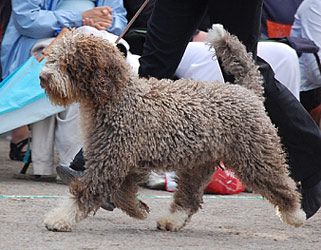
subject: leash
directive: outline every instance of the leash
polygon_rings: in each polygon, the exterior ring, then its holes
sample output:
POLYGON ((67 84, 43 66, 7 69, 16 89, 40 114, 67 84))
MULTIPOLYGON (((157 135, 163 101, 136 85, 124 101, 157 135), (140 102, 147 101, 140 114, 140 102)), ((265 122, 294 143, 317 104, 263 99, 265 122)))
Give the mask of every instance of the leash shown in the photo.
POLYGON ((120 39, 124 38, 123 37, 132 25, 142 11, 145 7, 148 4, 149 0, 145 0, 141 7, 138 10, 130 21, 127 25, 123 31, 116 40, 115 42, 116 44, 119 43, 120 39))

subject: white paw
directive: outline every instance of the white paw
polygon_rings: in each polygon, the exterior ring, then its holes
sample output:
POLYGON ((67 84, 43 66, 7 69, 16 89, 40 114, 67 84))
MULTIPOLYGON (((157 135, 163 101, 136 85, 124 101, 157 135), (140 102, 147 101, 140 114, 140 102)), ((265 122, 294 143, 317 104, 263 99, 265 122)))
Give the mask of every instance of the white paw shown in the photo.
POLYGON ((276 213, 277 211, 277 214, 280 218, 282 222, 286 223, 295 227, 299 227, 303 225, 306 220, 306 216, 305 212, 301 209, 297 209, 297 210, 293 212, 281 211, 277 208, 276 213))
POLYGON ((223 26, 224 25, 218 24, 213 24, 211 29, 208 32, 208 39, 207 37, 208 42, 212 43, 221 39, 225 36, 227 32, 226 31, 223 26))
POLYGON ((61 203, 58 207, 48 213, 44 221, 45 226, 48 230, 53 231, 68 232, 72 230, 72 226, 83 218, 85 217, 80 211, 77 204, 76 200, 72 197, 69 197, 61 203))
POLYGON ((183 227, 184 227, 189 220, 189 217, 187 213, 183 211, 179 211, 172 213, 167 216, 162 218, 157 221, 157 228, 164 231, 169 231, 174 232, 178 231, 183 227))
POLYGON ((72 230, 71 224, 70 224, 66 221, 61 219, 59 220, 54 221, 52 220, 47 220, 47 218, 44 222, 45 226, 49 231, 62 232, 71 232, 72 230))

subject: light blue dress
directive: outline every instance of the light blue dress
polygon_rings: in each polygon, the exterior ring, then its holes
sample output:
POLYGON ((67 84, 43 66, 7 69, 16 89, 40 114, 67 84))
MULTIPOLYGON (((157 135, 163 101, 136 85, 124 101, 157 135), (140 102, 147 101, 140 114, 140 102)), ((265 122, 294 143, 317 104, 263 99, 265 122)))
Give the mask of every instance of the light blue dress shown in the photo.
MULTIPOLYGON (((294 23, 292 27, 291 36, 305 38, 307 38, 315 42, 320 49, 318 54, 321 59, 321 0, 304 0, 296 12, 294 23)), ((321 87, 321 75, 317 65, 315 57, 311 54, 305 53, 299 58, 301 75, 301 91, 306 91, 321 87)))
POLYGON ((7 76, 30 57, 30 53, 31 49, 38 39, 53 37, 56 31, 64 27, 80 27, 82 24, 82 18, 81 13, 86 10, 94 4, 97 6, 110 6, 113 10, 113 19, 112 26, 107 30, 114 34, 119 35, 127 24, 126 13, 122 0, 98 0, 94 2, 88 1, 78 0, 79 4, 74 4, 75 0, 31 0, 27 1, 23 0, 12 0, 12 12, 9 23, 2 42, 1 53, 1 61, 3 73, 3 79, 7 76), (73 6, 72 10, 68 9, 71 3, 73 6))

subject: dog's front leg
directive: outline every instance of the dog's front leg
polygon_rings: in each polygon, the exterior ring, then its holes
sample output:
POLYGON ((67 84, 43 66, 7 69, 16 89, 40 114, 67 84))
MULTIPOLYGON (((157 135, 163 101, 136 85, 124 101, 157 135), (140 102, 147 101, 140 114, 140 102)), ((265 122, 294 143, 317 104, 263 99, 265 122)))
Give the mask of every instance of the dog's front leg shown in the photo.
POLYGON ((137 200, 138 184, 140 183, 148 177, 146 174, 129 173, 125 179, 119 190, 113 195, 112 199, 114 203, 118 208, 122 209, 125 213, 134 218, 139 219, 145 219, 149 213, 149 209, 148 205, 138 199, 137 200))
POLYGON ((157 221, 157 228, 161 230, 170 231, 178 231, 187 224, 193 214, 197 212, 200 207, 202 200, 203 192, 205 187, 210 180, 210 178, 214 170, 213 164, 206 164, 206 165, 194 167, 191 169, 184 169, 185 171, 181 169, 176 172, 178 177, 178 186, 177 190, 174 195, 174 200, 172 204, 171 203, 170 213, 166 216, 157 221))
POLYGON ((74 196, 70 195, 69 197, 62 202, 62 204, 47 214, 45 219, 44 222, 45 225, 48 230, 53 231, 68 232, 72 230, 73 225, 83 219, 87 216, 87 214, 80 210, 77 201, 74 196))

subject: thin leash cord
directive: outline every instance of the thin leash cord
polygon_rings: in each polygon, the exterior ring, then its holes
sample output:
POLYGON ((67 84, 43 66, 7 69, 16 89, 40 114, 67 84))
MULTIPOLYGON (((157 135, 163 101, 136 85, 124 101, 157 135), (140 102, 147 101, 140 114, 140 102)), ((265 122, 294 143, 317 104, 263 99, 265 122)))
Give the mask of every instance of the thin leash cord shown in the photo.
POLYGON ((115 42, 117 44, 123 37, 132 25, 142 11, 145 7, 148 4, 149 0, 145 0, 145 1, 135 14, 128 24, 127 25, 123 31, 119 36, 115 42))

